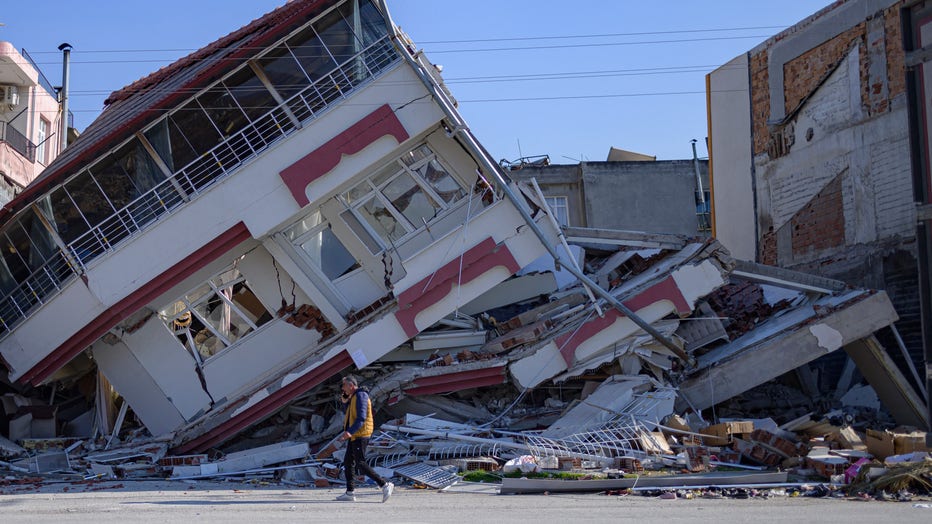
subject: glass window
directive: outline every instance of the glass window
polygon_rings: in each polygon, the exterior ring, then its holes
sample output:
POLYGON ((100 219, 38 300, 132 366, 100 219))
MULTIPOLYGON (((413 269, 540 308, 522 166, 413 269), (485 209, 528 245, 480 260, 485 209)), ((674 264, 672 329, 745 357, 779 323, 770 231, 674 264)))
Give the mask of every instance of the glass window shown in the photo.
POLYGON ((309 85, 309 80, 289 48, 283 45, 268 53, 258 61, 260 66, 275 89, 284 99, 288 99, 309 85))
POLYGON ((250 68, 245 67, 223 82, 226 87, 248 118, 253 121, 277 106, 277 102, 266 87, 250 68))
POLYGON ((407 234, 407 230, 399 221, 382 201, 377 197, 372 197, 363 205, 355 208, 365 221, 371 226, 375 233, 384 239, 389 244, 400 239, 407 234))
POLYGON ((284 235, 291 241, 296 243, 298 238, 299 238, 312 229, 323 224, 323 218, 319 211, 314 211, 314 212, 304 217, 284 232, 284 235))
POLYGON ((195 100, 171 114, 168 118, 177 129, 171 129, 171 150, 172 156, 170 160, 163 159, 171 166, 173 171, 179 170, 215 146, 221 141, 221 137, 209 118, 195 100))
POLYGON ((89 230, 89 226, 63 187, 60 187, 44 198, 47 201, 46 210, 51 210, 50 222, 54 225, 59 236, 66 244, 71 242, 89 230))
POLYGON ((566 196, 553 196, 551 197, 545 197, 545 201, 553 213, 555 218, 560 225, 567 226, 569 225, 568 220, 568 201, 566 196))
POLYGON ((301 248, 311 262, 325 274, 328 279, 333 280, 338 278, 359 268, 361 266, 333 232, 328 222, 324 220, 319 211, 315 211, 300 220, 284 232, 285 237, 289 239, 293 244, 301 248))
MULTIPOLYGON (((450 204, 466 195, 466 191, 460 184, 441 164, 429 147, 422 145, 400 156, 401 162, 395 161, 380 170, 342 195, 343 201, 361 218, 355 222, 359 230, 363 229, 360 222, 368 224, 374 233, 383 239, 386 244, 393 243, 411 232, 421 229, 450 204)), ((356 232, 364 242, 366 236, 356 232)), ((352 229, 353 224, 346 220, 352 229)))
POLYGON ((170 171, 174 173, 191 162, 198 156, 171 117, 164 119, 145 132, 146 137, 170 171))
POLYGON ((313 28, 309 27, 287 41, 287 45, 311 82, 315 82, 334 69, 337 65, 313 28))
POLYGON ((97 183, 91 176, 86 170, 65 184, 65 189, 89 224, 94 227, 115 212, 110 205, 108 200, 101 191, 97 183))
POLYGON ((387 184, 381 191, 393 206, 406 217, 410 224, 416 229, 424 225, 434 217, 440 209, 439 205, 424 191, 412 177, 405 172, 387 184))
POLYGON ((446 170, 436 159, 432 159, 416 170, 421 177, 441 199, 448 203, 458 200, 466 195, 466 191, 446 170))
POLYGON ((315 265, 321 269, 328 279, 334 280, 360 267, 356 260, 334 234, 329 225, 316 231, 299 245, 315 265))
POLYGON ((380 11, 376 8, 371 0, 364 0, 359 2, 360 23, 361 29, 358 35, 362 40, 365 46, 370 45, 388 33, 385 21, 380 11))
POLYGON ((139 141, 134 138, 110 157, 90 168, 92 175, 111 202, 116 210, 120 210, 165 179, 164 175, 139 141))
POLYGON ((158 313, 165 323, 185 346, 197 352, 198 357, 205 360, 225 349, 270 320, 273 316, 258 299, 243 276, 234 264, 163 309, 158 313))
POLYGON ((49 131, 50 125, 49 121, 44 118, 40 117, 38 129, 36 157, 37 161, 43 164, 48 164, 46 143, 49 136, 49 131))
POLYGON ((91 174, 112 204, 113 208, 117 210, 123 207, 131 200, 134 189, 130 179, 123 168, 122 161, 125 160, 115 154, 107 157, 89 168, 91 174))
POLYGON ((361 47, 346 20, 352 20, 352 2, 347 2, 326 15, 314 24, 315 29, 337 63, 342 64, 359 52, 361 47))
POLYGON ((222 83, 209 89, 198 97, 198 101, 224 138, 228 137, 245 127, 248 123, 246 116, 232 95, 222 83))

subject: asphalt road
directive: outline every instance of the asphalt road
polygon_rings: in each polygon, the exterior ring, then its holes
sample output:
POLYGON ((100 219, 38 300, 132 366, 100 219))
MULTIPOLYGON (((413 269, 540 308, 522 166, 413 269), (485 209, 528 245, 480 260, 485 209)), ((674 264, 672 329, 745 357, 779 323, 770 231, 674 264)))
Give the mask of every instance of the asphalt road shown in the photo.
POLYGON ((932 500, 905 502, 860 501, 824 498, 789 497, 741 499, 682 499, 668 500, 637 495, 615 496, 597 494, 501 495, 474 493, 443 493, 434 491, 399 487, 389 502, 382 504, 380 494, 373 488, 359 488, 356 503, 337 502, 332 499, 343 491, 335 488, 290 488, 210 482, 133 481, 82 484, 66 483, 37 486, 29 485, 0 486, 0 520, 3 524, 45 522, 95 524, 118 523, 187 523, 200 522, 255 523, 357 522, 361 523, 514 522, 616 522, 622 519, 635 519, 641 522, 690 523, 842 522, 846 524, 887 522, 906 523, 932 522, 932 500))

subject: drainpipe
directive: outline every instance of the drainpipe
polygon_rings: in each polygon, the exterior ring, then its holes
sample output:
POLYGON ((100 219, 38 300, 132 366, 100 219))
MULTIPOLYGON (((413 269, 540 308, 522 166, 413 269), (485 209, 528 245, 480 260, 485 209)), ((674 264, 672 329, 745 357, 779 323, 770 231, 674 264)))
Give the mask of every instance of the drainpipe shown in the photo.
POLYGON ((685 362, 692 365, 696 362, 687 354, 670 340, 637 315, 572 264, 564 261, 526 209, 526 203, 516 196, 494 162, 488 156, 469 131, 465 123, 453 108, 445 93, 437 87, 431 79, 426 77, 420 66, 413 57, 409 54, 400 40, 384 0, 377 0, 380 8, 386 18, 389 31, 398 48, 407 61, 415 70, 423 83, 440 106, 453 128, 449 133, 461 137, 465 145, 480 162, 482 167, 495 178, 505 195, 513 204, 557 264, 566 269, 583 283, 656 340, 672 351, 675 355, 685 362))
POLYGON ((696 145, 697 140, 692 138, 691 142, 693 155, 693 159, 696 181, 698 189, 699 199, 701 204, 705 204, 704 192, 700 172, 700 168, 697 154, 696 145))
POLYGON ((711 224, 706 224, 705 220, 706 208, 706 202, 704 194, 704 190, 701 177, 700 168, 696 147, 697 139, 692 139, 691 143, 693 155, 693 160, 695 175, 699 208, 697 210, 697 220, 700 230, 705 231, 711 228, 711 224))
POLYGON ((60 151, 62 151, 68 146, 68 117, 69 111, 68 104, 69 82, 70 58, 71 45, 67 43, 62 43, 58 48, 63 54, 63 65, 61 95, 61 109, 62 113, 61 122, 61 142, 60 151))

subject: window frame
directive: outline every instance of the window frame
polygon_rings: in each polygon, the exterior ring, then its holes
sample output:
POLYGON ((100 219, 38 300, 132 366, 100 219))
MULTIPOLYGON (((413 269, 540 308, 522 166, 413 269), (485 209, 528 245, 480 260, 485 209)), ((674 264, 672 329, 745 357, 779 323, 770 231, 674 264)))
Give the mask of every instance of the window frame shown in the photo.
POLYGON ((563 195, 544 196, 547 205, 553 213, 554 217, 558 224, 569 228, 569 200, 567 196, 563 195), (563 220, 559 220, 562 212, 563 220))
POLYGON ((251 337, 274 319, 273 313, 261 302, 244 275, 237 267, 240 258, 184 292, 181 296, 159 309, 159 316, 174 338, 193 354, 199 363, 205 364, 251 337), (211 301, 216 297, 240 319, 249 326, 245 333, 232 340, 221 332, 210 319, 204 317, 199 311, 198 307, 211 301), (263 321, 258 320, 266 315, 260 315, 255 322, 232 298, 228 298, 222 291, 231 290, 238 284, 242 284, 258 300, 269 317, 263 321), (195 340, 197 333, 193 333, 190 328, 194 323, 194 318, 224 346, 208 356, 202 355, 195 340), (172 326, 182 317, 190 312, 191 318, 190 323, 179 331, 172 326), (231 271, 236 271, 237 276, 218 285, 215 282, 231 271), (178 303, 185 306, 171 314, 166 312, 178 303), (183 341, 182 336, 186 336, 187 340, 183 341))
POLYGON ((382 246, 382 251, 396 244, 402 243, 430 226, 430 224, 454 207, 468 192, 468 188, 436 151, 425 142, 417 145, 374 171, 373 173, 347 190, 340 193, 339 199, 368 233, 382 246), (436 213, 424 224, 415 224, 406 217, 403 211, 398 209, 384 193, 384 189, 404 175, 408 175, 422 192, 436 204, 436 213), (367 218, 367 214, 359 210, 375 197, 406 232, 394 240, 380 234, 367 218), (430 182, 423 178, 418 170, 435 160, 443 169, 459 186, 463 194, 447 202, 435 191, 430 182), (410 162, 404 157, 419 153, 423 156, 410 162), (385 176, 386 170, 394 165, 396 168, 392 174, 385 176), (368 188, 363 192, 357 192, 362 187, 368 188), (383 176, 382 180, 372 180, 383 176), (424 154, 425 148, 429 153, 424 154))
POLYGON ((47 142, 49 138, 49 133, 51 129, 51 121, 40 115, 38 124, 37 135, 36 160, 43 165, 48 165, 48 152, 47 142))

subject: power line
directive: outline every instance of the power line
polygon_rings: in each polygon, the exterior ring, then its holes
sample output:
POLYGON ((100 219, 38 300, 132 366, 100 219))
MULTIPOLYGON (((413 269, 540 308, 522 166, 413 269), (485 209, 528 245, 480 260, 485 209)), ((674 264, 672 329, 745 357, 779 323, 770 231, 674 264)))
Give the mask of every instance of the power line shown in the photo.
MULTIPOLYGON (((481 48, 468 48, 437 50, 423 50, 428 55, 459 53, 492 52, 525 51, 610 47, 638 45, 689 43, 708 41, 714 41, 767 38, 772 35, 748 35, 746 36, 731 36, 665 40, 656 40, 621 42, 610 42, 573 44, 509 47, 481 48)), ((94 60, 71 59, 71 65, 98 64, 153 63, 169 62, 176 59, 161 59, 94 60)), ((188 59, 193 62, 197 61, 210 60, 220 62, 249 60, 240 57, 234 58, 226 57, 216 58, 216 52, 222 51, 218 49, 215 53, 207 57, 195 59, 188 59)), ((58 65, 58 62, 37 62, 37 65, 58 65)), ((260 49, 258 48, 240 47, 236 50, 260 49)), ((72 56, 81 56, 81 53, 72 51, 72 56)), ((110 51, 114 52, 132 52, 130 51, 110 51)))
MULTIPOLYGON (((707 91, 676 91, 670 92, 624 93, 582 95, 573 95, 530 97, 497 98, 477 99, 456 99, 461 103, 519 102, 542 101, 573 100, 615 98, 625 98, 671 96, 692 95, 705 95, 707 91)), ((356 103, 343 101, 343 106, 361 106, 374 107, 386 103, 393 104, 396 102, 386 101, 381 101, 377 103, 356 103)), ((140 112, 151 112, 168 113, 178 108, 151 108, 140 112)), ((714 90, 710 93, 743 93, 745 90, 714 90)), ((98 112, 101 110, 81 109, 73 109, 75 113, 98 112)), ((223 110, 230 109, 229 107, 204 107, 205 110, 223 110)), ((241 107, 245 109, 268 109, 268 107, 241 107)))
POLYGON ((720 32, 773 29, 785 29, 787 26, 756 26, 750 27, 707 29, 659 31, 641 32, 576 35, 559 35, 527 37, 510 37, 475 39, 453 40, 423 41, 419 41, 418 44, 474 43, 507 41, 517 41, 540 40, 585 38, 601 38, 631 36, 640 36, 655 35, 687 33, 720 32))
MULTIPOLYGON (((535 81, 536 80, 566 80, 623 76, 649 76, 661 74, 680 74, 705 73, 718 66, 710 64, 703 65, 673 66, 663 67, 577 71, 479 76, 452 77, 444 78, 444 84, 472 84, 535 81)), ((136 93, 144 92, 149 93, 196 93, 202 91, 202 87, 192 88, 163 88, 153 87, 136 89, 136 93)), ((90 89, 88 90, 71 90, 69 96, 93 96, 106 95, 112 93, 114 89, 90 89)), ((394 82, 384 82, 383 85, 420 85, 419 81, 396 81, 394 82)), ((276 84, 276 88, 303 88, 308 84, 276 84)), ((721 66, 719 70, 731 68, 728 66, 721 66)), ((256 91, 264 92, 263 88, 256 91)))
POLYGON ((750 35, 748 36, 716 37, 672 40, 659 40, 624 42, 617 42, 542 46, 507 47, 468 49, 436 50, 425 50, 425 53, 432 55, 439 54, 454 53, 487 52, 518 51, 529 50, 565 49, 576 48, 601 47, 608 47, 634 45, 660 44, 679 43, 687 43, 703 41, 712 41, 767 38, 772 35, 750 35))
MULTIPOLYGON (((419 45, 438 45, 468 43, 547 40, 599 38, 679 34, 718 32, 732 32, 756 30, 783 29, 787 26, 751 26, 749 27, 714 28, 616 33, 568 35, 551 35, 520 37, 500 37, 446 40, 428 40, 415 42, 419 45)), ((163 49, 124 49, 76 50, 72 51, 73 55, 119 53, 188 52, 198 51, 198 48, 165 48, 163 49)), ((267 47, 233 46, 234 47, 218 48, 218 51, 233 49, 252 50, 261 50, 267 47)), ((60 54, 60 51, 31 51, 30 54, 60 54)))

